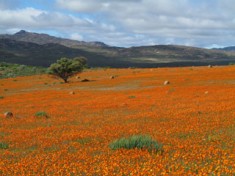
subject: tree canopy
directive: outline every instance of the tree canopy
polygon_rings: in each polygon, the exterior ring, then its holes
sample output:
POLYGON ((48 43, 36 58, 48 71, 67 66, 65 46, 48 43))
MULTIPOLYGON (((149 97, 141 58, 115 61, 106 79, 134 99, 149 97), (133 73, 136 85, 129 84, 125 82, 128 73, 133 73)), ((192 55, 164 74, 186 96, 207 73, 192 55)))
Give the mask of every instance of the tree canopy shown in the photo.
POLYGON ((48 73, 52 75, 60 78, 64 80, 65 84, 66 83, 68 82, 68 78, 73 76, 81 72, 83 72, 82 71, 86 65, 86 63, 87 59, 84 57, 77 57, 72 59, 66 58, 65 57, 56 61, 56 63, 51 64, 49 68, 48 69, 48 73))

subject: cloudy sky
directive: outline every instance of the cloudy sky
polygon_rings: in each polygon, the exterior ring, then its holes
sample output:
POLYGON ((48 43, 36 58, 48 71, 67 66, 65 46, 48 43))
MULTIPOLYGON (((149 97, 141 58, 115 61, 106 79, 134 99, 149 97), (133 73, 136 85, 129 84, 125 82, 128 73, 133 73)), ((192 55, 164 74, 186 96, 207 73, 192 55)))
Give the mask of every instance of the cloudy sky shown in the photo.
POLYGON ((187 45, 201 47, 222 47, 235 45, 235 0, 0 0, 0 33, 5 34, 5 33, 12 34, 22 29, 33 32, 44 33, 60 37, 86 41, 101 41, 109 45, 126 47, 133 46, 163 44, 170 44, 187 45))

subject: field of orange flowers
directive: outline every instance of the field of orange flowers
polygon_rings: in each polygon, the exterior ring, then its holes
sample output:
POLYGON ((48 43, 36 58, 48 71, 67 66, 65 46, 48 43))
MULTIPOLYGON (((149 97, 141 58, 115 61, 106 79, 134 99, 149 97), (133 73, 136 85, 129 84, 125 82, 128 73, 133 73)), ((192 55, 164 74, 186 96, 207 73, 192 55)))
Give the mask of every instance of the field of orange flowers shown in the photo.
POLYGON ((208 68, 204 67, 166 68, 144 69, 108 69, 88 70, 80 74, 80 79, 72 78, 69 84, 63 84, 60 80, 52 78, 46 75, 42 75, 4 79, 0 80, 0 110, 1 114, 0 123, 0 143, 5 143, 9 145, 6 149, 0 149, 0 175, 18 176, 27 175, 60 175, 67 176, 80 175, 84 176, 95 175, 195 175, 221 175, 226 176, 235 175, 235 66, 208 68), (145 150, 134 149, 130 150, 123 149, 114 151, 109 148, 109 144, 116 139, 130 136, 136 134, 148 134, 155 140, 163 144, 163 153, 152 153, 145 150), (36 117, 35 112, 43 111, 48 114, 50 118, 36 117), (4 118, 4 112, 9 111, 14 113, 14 118, 4 118), (165 80, 170 81, 169 85, 163 85, 165 80), (89 82, 81 82, 82 79, 89 79, 89 82), (114 79, 109 78, 114 75, 114 79))

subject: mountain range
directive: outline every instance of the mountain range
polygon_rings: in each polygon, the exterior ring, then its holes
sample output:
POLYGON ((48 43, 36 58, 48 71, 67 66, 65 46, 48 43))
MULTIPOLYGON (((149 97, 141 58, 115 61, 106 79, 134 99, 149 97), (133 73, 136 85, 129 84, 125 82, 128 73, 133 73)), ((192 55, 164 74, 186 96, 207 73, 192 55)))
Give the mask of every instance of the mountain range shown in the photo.
POLYGON ((113 67, 117 68, 130 67, 150 67, 173 66, 192 66, 213 64, 220 65, 225 65, 231 63, 235 63, 235 48, 234 46, 216 49, 207 49, 194 47, 174 45, 164 45, 144 46, 127 48, 110 46, 101 42, 88 42, 66 39, 56 37, 44 34, 33 33, 22 30, 12 35, 6 34, 0 35, 0 62, 5 62, 47 67, 61 57, 67 57, 71 58, 81 56, 88 58, 88 65, 91 67, 113 67))

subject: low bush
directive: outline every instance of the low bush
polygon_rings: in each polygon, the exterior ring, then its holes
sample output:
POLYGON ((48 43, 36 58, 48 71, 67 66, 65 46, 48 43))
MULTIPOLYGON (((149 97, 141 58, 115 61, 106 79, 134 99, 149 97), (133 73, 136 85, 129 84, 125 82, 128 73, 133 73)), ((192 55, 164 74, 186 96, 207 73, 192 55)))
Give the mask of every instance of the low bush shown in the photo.
POLYGON ((121 149, 121 148, 128 149, 136 149, 134 148, 141 149, 145 149, 149 151, 149 152, 154 151, 152 152, 157 152, 162 151, 162 144, 158 143, 158 142, 153 140, 150 136, 146 135, 134 135, 127 138, 124 138, 118 139, 112 142, 109 146, 112 150, 121 149))
POLYGON ((46 73, 46 68, 40 67, 28 66, 24 65, 16 64, 1 62, 0 63, 0 79, 5 78, 10 78, 20 76, 24 76, 40 74, 46 73))
POLYGON ((132 99, 136 98, 137 97, 132 95, 127 98, 132 99))
POLYGON ((35 116, 38 117, 42 117, 49 118, 49 116, 46 112, 42 111, 39 111, 35 113, 35 116))
POLYGON ((10 146, 6 143, 2 142, 0 142, 0 149, 8 149, 9 147, 10 146))

